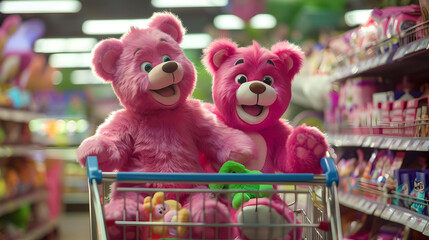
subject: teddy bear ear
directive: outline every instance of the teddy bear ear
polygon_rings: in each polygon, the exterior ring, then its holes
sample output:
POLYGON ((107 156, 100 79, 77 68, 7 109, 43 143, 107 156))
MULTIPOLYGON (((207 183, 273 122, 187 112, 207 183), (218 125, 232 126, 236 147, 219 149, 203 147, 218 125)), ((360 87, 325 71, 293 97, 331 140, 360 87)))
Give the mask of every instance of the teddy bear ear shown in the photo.
POLYGON ((237 44, 233 42, 229 39, 220 39, 211 43, 204 51, 203 63, 211 74, 214 74, 225 60, 236 52, 237 48, 237 44))
POLYGON ((97 44, 93 52, 93 58, 92 60, 93 70, 95 73, 106 81, 112 81, 117 70, 117 62, 123 50, 123 46, 122 42, 116 39, 109 39, 101 42, 97 44))
POLYGON ((171 36, 177 43, 181 42, 186 31, 183 27, 181 22, 178 17, 171 13, 170 13, 164 12, 166 13, 154 13, 149 24, 149 28, 155 28, 171 36))
POLYGON ((301 68, 303 64, 304 58, 304 54, 301 49, 301 48, 293 44, 286 41, 281 41, 283 42, 279 42, 272 46, 271 51, 278 56, 279 56, 280 59, 286 66, 287 71, 291 76, 292 77, 298 73, 301 68))

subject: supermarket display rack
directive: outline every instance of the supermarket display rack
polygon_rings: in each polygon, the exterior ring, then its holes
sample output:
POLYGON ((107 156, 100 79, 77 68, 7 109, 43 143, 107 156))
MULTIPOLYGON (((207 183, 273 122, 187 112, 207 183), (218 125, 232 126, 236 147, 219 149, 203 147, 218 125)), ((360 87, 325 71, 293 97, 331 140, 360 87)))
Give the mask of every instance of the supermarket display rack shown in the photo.
MULTIPOLYGON (((333 83, 340 83, 356 77, 395 77, 428 72, 429 60, 429 20, 408 29, 401 34, 385 40, 368 49, 358 51, 352 55, 339 57, 336 72, 330 76, 333 83), (352 57, 355 61, 358 55, 366 57, 358 62, 349 61, 352 57), (419 39, 415 36, 426 36, 419 39), (379 52, 383 48, 386 52, 379 52)), ((379 186, 367 188, 363 180, 358 178, 359 187, 348 192, 339 191, 339 202, 343 206, 396 223, 404 225, 429 237, 429 216, 424 215, 392 203, 393 199, 398 199, 398 194, 393 194, 388 189, 379 186)), ((331 145, 338 149, 353 147, 396 150, 400 151, 429 152, 429 138, 415 137, 393 136, 377 134, 360 134, 358 129, 354 129, 349 126, 342 125, 328 133, 328 140, 331 145)), ((428 207, 428 201, 407 196, 399 196, 400 199, 424 204, 428 207)), ((416 121, 413 126, 423 125, 426 123, 416 121)), ((405 123, 398 124, 399 128, 404 127, 405 123)), ((372 133, 371 128, 367 132, 372 133)), ((380 126, 389 128, 391 126, 380 126)))

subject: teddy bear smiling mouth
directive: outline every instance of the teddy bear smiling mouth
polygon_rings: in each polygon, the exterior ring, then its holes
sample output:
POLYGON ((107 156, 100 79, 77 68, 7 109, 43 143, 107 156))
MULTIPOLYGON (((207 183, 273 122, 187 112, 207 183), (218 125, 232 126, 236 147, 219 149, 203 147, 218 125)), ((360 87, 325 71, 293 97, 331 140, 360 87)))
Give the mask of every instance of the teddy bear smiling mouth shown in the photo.
POLYGON ((257 105, 241 105, 242 109, 248 114, 256 117, 261 115, 264 109, 264 106, 259 105, 255 104, 257 105))
POLYGON ((175 95, 176 93, 176 91, 174 87, 175 84, 171 84, 173 85, 170 85, 166 87, 160 89, 152 90, 151 91, 156 93, 164 97, 170 97, 175 95))

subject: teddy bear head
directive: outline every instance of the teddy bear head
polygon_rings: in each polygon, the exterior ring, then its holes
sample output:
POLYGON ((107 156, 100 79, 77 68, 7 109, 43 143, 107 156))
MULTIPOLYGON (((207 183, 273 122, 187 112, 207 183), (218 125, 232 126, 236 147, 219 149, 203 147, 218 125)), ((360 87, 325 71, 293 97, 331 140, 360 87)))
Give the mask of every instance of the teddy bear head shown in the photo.
POLYGON ((196 79, 196 70, 179 46, 185 32, 179 19, 171 13, 155 13, 151 18, 148 27, 143 29, 133 27, 119 39, 109 39, 101 41, 94 49, 92 62, 94 72, 103 79, 111 84, 122 105, 127 109, 137 113, 146 113, 162 109, 170 109, 175 108, 185 101, 194 88, 196 79))
POLYGON ((288 42, 279 42, 272 46, 271 50, 263 48, 255 41, 252 46, 237 48, 237 44, 227 39, 220 39, 210 44, 204 51, 204 64, 213 77, 213 87, 212 91, 214 104, 221 118, 230 126, 244 130, 259 130, 271 125, 279 119, 286 110, 289 104, 291 97, 291 83, 293 78, 298 72, 302 65, 304 56, 300 48, 288 42))

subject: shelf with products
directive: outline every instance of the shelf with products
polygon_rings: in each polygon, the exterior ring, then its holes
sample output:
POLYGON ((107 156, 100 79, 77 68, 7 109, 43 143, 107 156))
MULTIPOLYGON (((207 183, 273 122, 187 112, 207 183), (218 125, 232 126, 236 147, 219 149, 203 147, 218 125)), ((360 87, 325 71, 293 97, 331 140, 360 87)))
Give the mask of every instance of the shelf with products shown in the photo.
MULTIPOLYGON (((412 184, 407 182, 405 184, 401 183, 400 191, 393 186, 392 179, 382 182, 360 178, 345 177, 349 179, 342 179, 343 188, 339 193, 339 201, 341 205, 353 209, 357 211, 403 225, 422 233, 426 236, 429 236, 429 217, 428 212, 429 200, 425 197, 419 194, 419 186, 411 187, 410 192, 403 186, 412 184), (345 183, 349 187, 344 187, 345 183)), ((418 178, 418 181, 422 180, 425 185, 427 176, 422 169, 419 175, 423 178, 418 178)))
POLYGON ((429 138, 415 137, 399 137, 380 135, 371 135, 349 134, 329 134, 327 137, 330 144, 335 147, 361 147, 374 148, 395 150, 402 151, 420 151, 425 152, 429 151, 429 138))
POLYGON ((16 196, 6 199, 0 199, 0 216, 4 216, 3 215, 14 211, 24 204, 31 204, 37 202, 46 200, 48 194, 47 190, 43 188, 38 188, 40 189, 35 189, 28 193, 16 196))
POLYGON ((411 74, 423 71, 427 71, 426 67, 429 63, 429 38, 428 34, 429 26, 429 20, 411 27, 402 32, 369 47, 363 48, 349 55, 337 56, 338 60, 333 74, 333 79, 340 81, 361 76, 396 76, 399 74, 411 74))
POLYGON ((44 238, 44 237, 53 232, 57 227, 58 229, 58 219, 51 219, 46 222, 38 224, 37 224, 30 229, 24 236, 19 237, 20 240, 36 240, 44 238))

